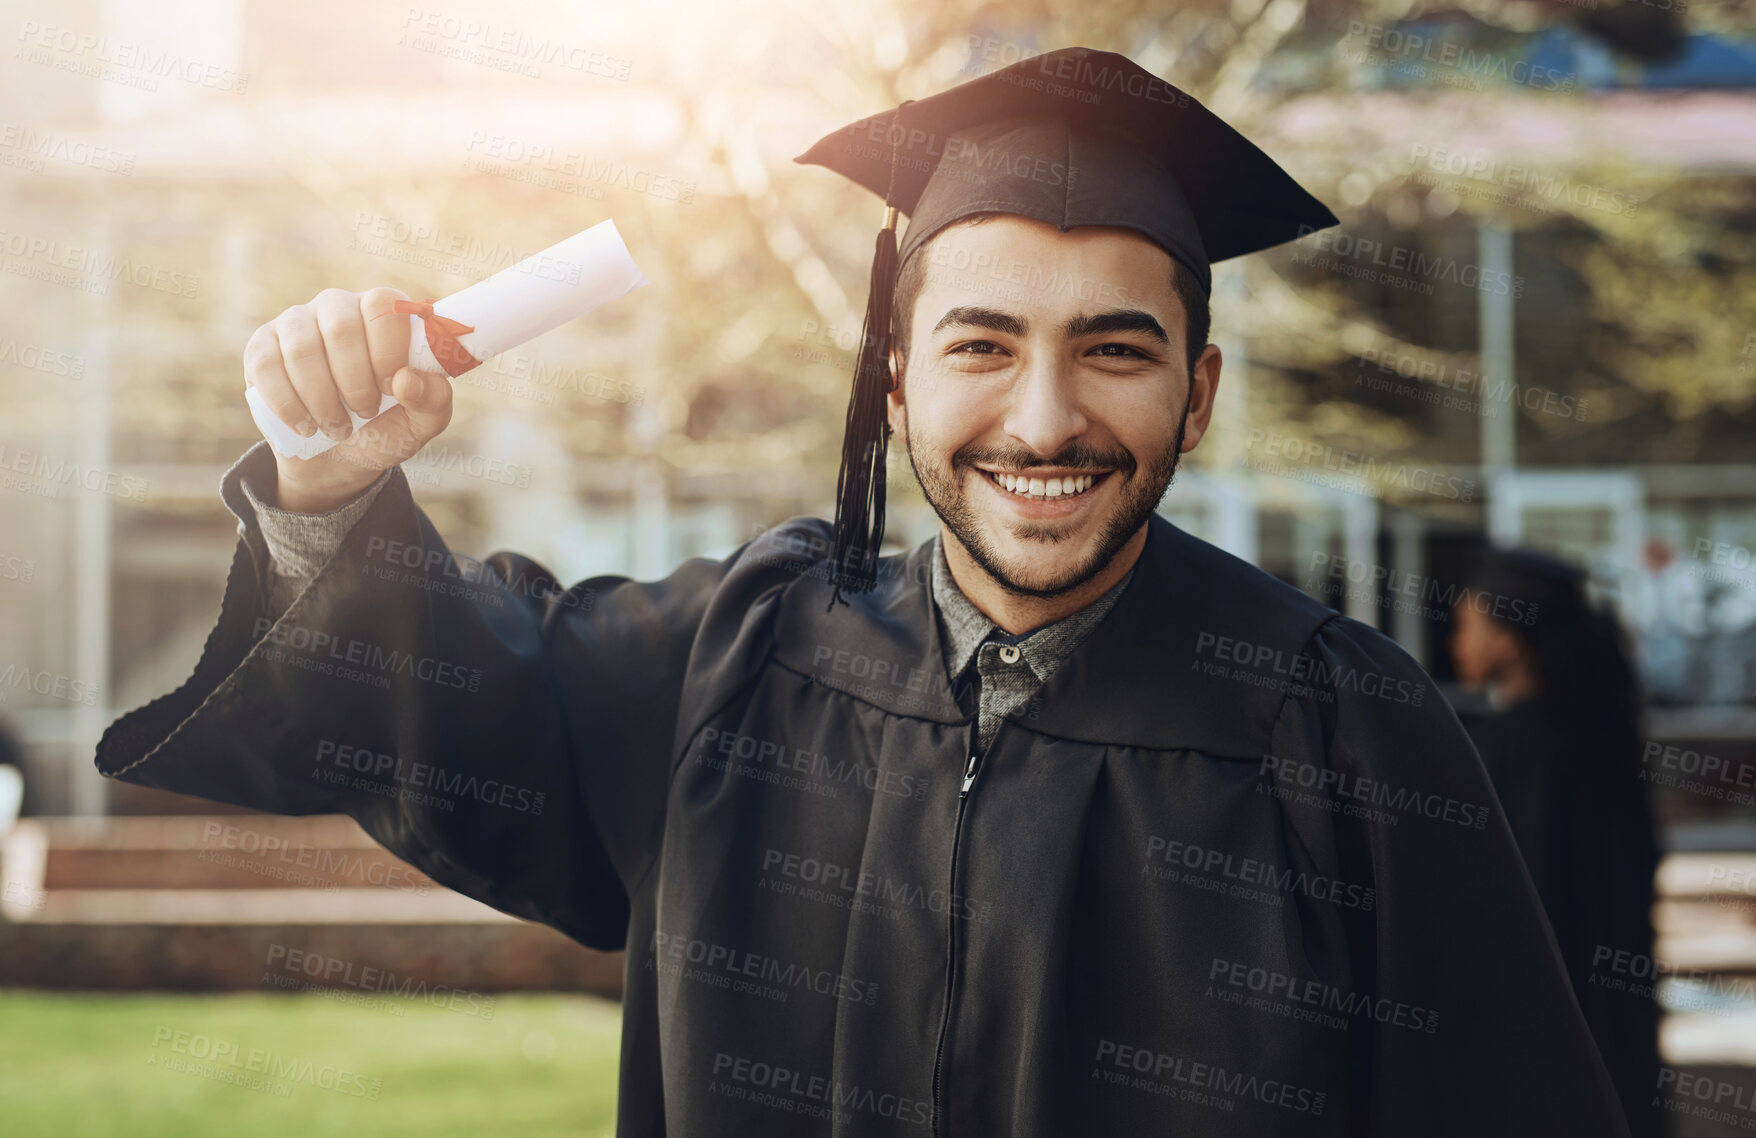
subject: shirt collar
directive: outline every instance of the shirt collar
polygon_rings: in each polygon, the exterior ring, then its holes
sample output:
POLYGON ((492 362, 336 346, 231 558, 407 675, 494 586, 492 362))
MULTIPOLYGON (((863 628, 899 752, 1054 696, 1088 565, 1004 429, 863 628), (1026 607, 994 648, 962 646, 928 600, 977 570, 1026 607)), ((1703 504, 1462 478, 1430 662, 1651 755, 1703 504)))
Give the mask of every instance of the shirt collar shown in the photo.
POLYGON ((1016 646, 1040 682, 1045 680, 1112 607, 1134 573, 1133 567, 1107 592, 1083 608, 1055 622, 1016 638, 1003 632, 972 603, 955 582, 943 548, 942 533, 933 536, 934 554, 930 584, 944 633, 943 646, 948 676, 955 682, 974 661, 980 647, 991 637, 1016 646))

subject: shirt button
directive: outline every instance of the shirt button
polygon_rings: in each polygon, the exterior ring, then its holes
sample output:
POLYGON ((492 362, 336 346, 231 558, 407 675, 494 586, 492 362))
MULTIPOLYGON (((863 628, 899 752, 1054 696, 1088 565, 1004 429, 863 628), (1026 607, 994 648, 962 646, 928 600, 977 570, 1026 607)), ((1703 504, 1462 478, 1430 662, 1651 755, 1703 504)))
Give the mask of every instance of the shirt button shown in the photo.
POLYGON ((1006 664, 1015 664, 1020 658, 1021 654, 1019 648, 1014 645, 1001 645, 999 652, 1000 657, 1006 664))

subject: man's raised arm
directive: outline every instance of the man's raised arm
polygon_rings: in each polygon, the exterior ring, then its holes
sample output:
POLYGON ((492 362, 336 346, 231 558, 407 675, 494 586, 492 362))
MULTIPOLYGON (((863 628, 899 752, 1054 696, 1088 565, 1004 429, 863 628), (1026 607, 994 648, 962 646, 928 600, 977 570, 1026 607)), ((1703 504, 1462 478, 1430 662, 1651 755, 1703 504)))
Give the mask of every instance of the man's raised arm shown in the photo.
POLYGON ((386 847, 442 884, 600 948, 621 947, 627 916, 627 892, 656 858, 684 668, 711 603, 745 608, 778 572, 738 565, 741 551, 722 561, 692 560, 658 583, 599 576, 564 588, 539 563, 508 552, 479 561, 452 553, 414 500, 398 463, 443 429, 450 417, 450 381, 406 367, 407 319, 372 321, 398 295, 385 289, 358 296, 331 290, 258 330, 249 348, 249 379, 291 425, 310 419, 333 437, 346 432, 343 407, 374 407, 388 383, 401 403, 314 460, 286 459, 259 443, 226 474, 221 493, 241 524, 219 617, 192 675, 179 689, 117 719, 100 742, 95 763, 106 776, 273 813, 348 813, 386 847), (306 534, 303 558, 273 553, 250 496, 288 515, 270 524, 329 524, 342 533, 306 534))

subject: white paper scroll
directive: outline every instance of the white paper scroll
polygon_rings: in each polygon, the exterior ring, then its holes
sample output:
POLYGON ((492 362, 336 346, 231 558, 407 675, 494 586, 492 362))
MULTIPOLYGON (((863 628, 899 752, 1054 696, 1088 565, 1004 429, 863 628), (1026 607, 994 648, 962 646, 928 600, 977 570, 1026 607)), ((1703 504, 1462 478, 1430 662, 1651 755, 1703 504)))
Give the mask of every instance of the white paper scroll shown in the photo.
MULTIPOLYGON (((435 313, 475 328, 457 339, 461 346, 482 363, 649 283, 633 261, 613 221, 607 219, 433 304, 435 313)), ((252 385, 245 393, 253 418, 276 451, 289 457, 310 459, 337 444, 321 432, 305 439, 279 420, 252 385)), ((442 373, 443 369, 431 352, 421 316, 411 315, 409 364, 419 370, 442 373)), ((354 429, 371 420, 347 408, 354 429)), ((393 397, 385 394, 374 416, 397 404, 393 397)))

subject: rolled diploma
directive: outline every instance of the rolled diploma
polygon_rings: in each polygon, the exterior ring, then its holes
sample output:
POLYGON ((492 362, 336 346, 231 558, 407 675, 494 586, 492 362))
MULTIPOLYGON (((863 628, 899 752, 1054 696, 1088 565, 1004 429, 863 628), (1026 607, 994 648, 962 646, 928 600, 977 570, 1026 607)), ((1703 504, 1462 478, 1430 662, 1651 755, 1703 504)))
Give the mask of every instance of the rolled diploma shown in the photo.
MULTIPOLYGON (((471 356, 482 363, 649 283, 633 261, 613 221, 607 219, 433 304, 435 313, 475 328, 457 339, 471 356)), ((290 457, 310 459, 338 444, 321 432, 306 439, 277 418, 253 385, 245 394, 254 420, 277 452, 290 457)), ((443 372, 428 343, 423 319, 411 314, 409 364, 419 370, 443 372)), ((344 406, 356 430, 370 419, 344 406)), ((396 399, 387 393, 373 417, 396 405, 396 399)))

